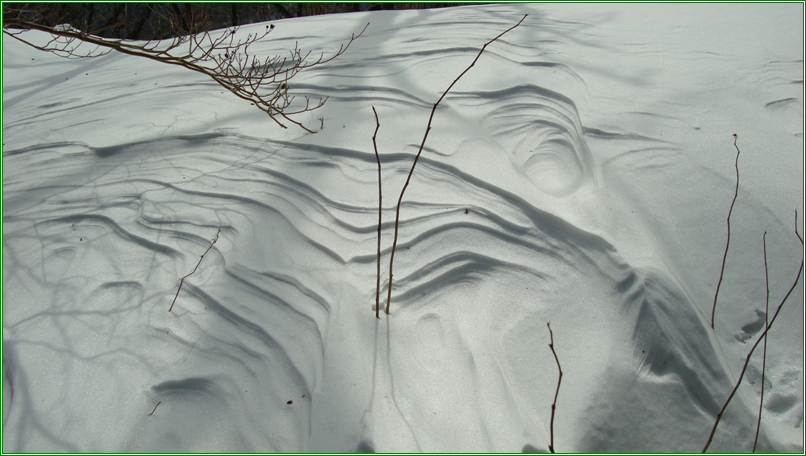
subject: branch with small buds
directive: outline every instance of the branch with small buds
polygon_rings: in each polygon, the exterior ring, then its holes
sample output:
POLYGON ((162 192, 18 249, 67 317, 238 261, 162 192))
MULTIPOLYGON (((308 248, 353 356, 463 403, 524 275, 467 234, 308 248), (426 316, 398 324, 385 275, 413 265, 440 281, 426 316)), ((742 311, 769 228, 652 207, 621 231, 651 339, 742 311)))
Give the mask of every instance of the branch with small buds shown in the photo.
POLYGON ((182 67, 206 75, 238 97, 247 101, 265 113, 282 128, 287 128, 283 122, 289 122, 310 133, 315 132, 289 117, 321 108, 327 100, 327 96, 313 103, 306 95, 304 106, 291 107, 295 97, 289 94, 289 81, 301 71, 327 63, 344 53, 354 41, 364 33, 369 23, 357 34, 353 33, 346 44, 342 44, 332 56, 326 58, 324 53, 314 60, 311 56, 311 51, 304 53, 296 44, 288 57, 277 56, 260 58, 250 53, 250 46, 263 39, 276 28, 273 24, 267 25, 264 32, 247 34, 246 38, 236 37, 238 26, 218 34, 207 31, 192 33, 167 40, 136 41, 106 38, 91 34, 97 28, 88 26, 83 30, 66 27, 53 27, 25 20, 22 16, 3 18, 3 33, 37 49, 67 58, 84 58, 104 55, 114 50, 122 53, 182 67), (51 34, 52 39, 42 46, 24 37, 27 30, 36 30, 51 34), (81 44, 95 46, 90 50, 82 50, 81 44))

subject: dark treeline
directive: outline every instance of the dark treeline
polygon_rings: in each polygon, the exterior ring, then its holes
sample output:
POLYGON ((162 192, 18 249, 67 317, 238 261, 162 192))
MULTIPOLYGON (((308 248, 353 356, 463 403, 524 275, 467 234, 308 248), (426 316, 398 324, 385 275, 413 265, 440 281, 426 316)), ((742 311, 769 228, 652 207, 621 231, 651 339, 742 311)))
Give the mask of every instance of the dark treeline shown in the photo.
POLYGON ((108 38, 139 40, 161 39, 227 27, 281 19, 325 14, 380 10, 437 8, 464 5, 460 3, 28 3, 3 3, 4 28, 8 19, 16 19, 52 27, 68 25, 85 33, 108 38))

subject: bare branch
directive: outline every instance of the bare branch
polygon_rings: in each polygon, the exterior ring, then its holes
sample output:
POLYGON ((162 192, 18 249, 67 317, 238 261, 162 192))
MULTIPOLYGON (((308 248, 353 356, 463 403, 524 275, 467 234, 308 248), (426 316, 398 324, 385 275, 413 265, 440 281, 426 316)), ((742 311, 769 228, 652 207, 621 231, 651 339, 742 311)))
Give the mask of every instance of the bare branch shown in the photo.
POLYGON ((186 3, 185 8, 174 12, 178 18, 172 22, 172 29, 190 32, 167 41, 154 40, 139 42, 103 37, 89 33, 96 30, 108 30, 116 25, 110 22, 120 13, 114 13, 106 26, 97 28, 98 19, 83 30, 60 26, 56 27, 22 19, 22 12, 15 17, 3 17, 3 33, 35 48, 67 58, 97 57, 114 50, 119 52, 185 68, 206 75, 238 97, 248 101, 265 113, 282 128, 287 128, 284 122, 294 124, 310 133, 316 133, 289 116, 319 109, 327 100, 327 96, 313 103, 306 97, 304 106, 292 107, 295 98, 289 95, 289 81, 301 71, 327 63, 344 53, 355 40, 363 34, 369 24, 358 34, 353 33, 347 43, 342 44, 334 54, 326 58, 323 52, 317 59, 309 59, 311 52, 303 53, 296 44, 286 59, 279 56, 260 58, 250 53, 250 46, 266 37, 275 27, 271 23, 263 32, 237 35, 238 27, 226 30, 215 35, 208 31, 200 31, 200 20, 195 17, 191 5, 186 3), (37 45, 23 36, 26 30, 36 30, 51 34, 52 39, 44 45, 37 45), (92 45, 92 50, 80 50, 82 44, 92 45))
POLYGON ((431 124, 437 107, 442 100, 461 77, 473 67, 487 46, 495 41, 508 32, 520 25, 528 15, 524 15, 519 22, 484 44, 473 61, 448 87, 442 94, 433 107, 428 122, 423 139, 420 146, 408 175, 407 179, 401 191, 396 208, 396 212, 394 230, 394 235, 390 259, 388 292, 386 310, 386 314, 390 314, 390 308, 393 277, 393 263, 398 235, 400 210, 405 191, 409 184, 415 168, 418 161, 431 128, 431 124))

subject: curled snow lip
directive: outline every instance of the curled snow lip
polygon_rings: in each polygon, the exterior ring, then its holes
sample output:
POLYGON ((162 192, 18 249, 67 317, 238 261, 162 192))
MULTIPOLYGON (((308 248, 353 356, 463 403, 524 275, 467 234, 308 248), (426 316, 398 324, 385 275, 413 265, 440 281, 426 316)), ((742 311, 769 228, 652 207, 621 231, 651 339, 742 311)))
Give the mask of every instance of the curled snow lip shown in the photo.
POLYGON ((488 115, 484 116, 494 138, 508 153, 513 166, 524 178, 541 191, 551 195, 560 197, 572 194, 586 183, 592 181, 594 175, 593 162, 587 145, 583 137, 584 133, 575 104, 570 97, 534 84, 522 84, 499 90, 488 91, 458 92, 452 99, 462 104, 489 111, 488 115))

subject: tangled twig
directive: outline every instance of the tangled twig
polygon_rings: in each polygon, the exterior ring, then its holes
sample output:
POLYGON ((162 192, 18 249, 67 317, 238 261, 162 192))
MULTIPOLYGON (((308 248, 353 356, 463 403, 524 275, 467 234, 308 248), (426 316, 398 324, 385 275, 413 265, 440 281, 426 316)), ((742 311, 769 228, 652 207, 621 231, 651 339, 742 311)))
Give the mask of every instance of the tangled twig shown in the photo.
POLYGON ((238 97, 248 101, 265 113, 282 128, 287 128, 281 119, 294 124, 310 133, 316 133, 288 116, 319 109, 327 100, 327 96, 314 103, 306 96, 304 106, 290 108, 295 97, 289 95, 289 81, 300 71, 329 62, 344 53, 354 41, 364 33, 369 23, 357 34, 353 33, 346 44, 342 44, 332 56, 326 58, 323 52, 315 61, 311 57, 311 52, 304 53, 296 44, 288 57, 277 56, 260 58, 250 53, 249 47, 264 38, 275 29, 274 24, 266 25, 265 31, 247 34, 245 38, 237 35, 238 27, 227 30, 216 36, 208 31, 192 32, 166 41, 162 40, 138 41, 105 38, 90 33, 97 30, 89 25, 83 30, 66 27, 54 27, 26 20, 23 16, 3 18, 3 33, 37 49, 68 58, 96 57, 114 50, 122 53, 182 67, 206 75, 238 97), (44 45, 35 44, 24 36, 26 30, 36 30, 51 34, 52 39, 44 45), (95 47, 90 51, 80 52, 79 47, 85 43, 95 47))

